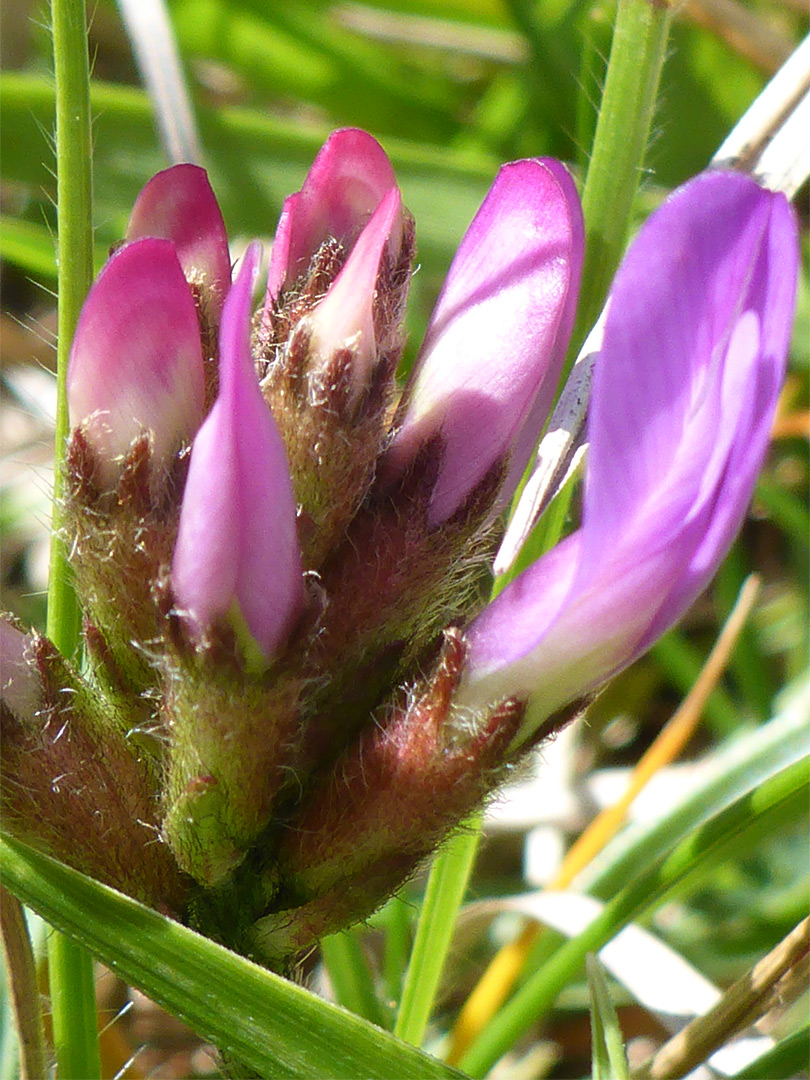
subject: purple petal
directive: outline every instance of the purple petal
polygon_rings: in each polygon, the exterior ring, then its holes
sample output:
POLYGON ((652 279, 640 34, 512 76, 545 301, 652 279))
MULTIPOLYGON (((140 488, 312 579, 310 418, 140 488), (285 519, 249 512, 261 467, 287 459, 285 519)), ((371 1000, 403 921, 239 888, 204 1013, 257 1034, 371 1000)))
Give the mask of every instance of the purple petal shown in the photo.
POLYGON ((284 447, 270 411, 261 394, 250 351, 252 289, 259 261, 259 245, 250 245, 223 309, 220 339, 220 394, 194 441, 172 566, 172 584, 176 602, 202 636, 213 623, 230 615, 234 604, 267 659, 281 646, 303 606, 303 586, 296 525, 296 510, 284 447))
POLYGON ((341 271, 311 315, 311 353, 325 364, 338 348, 351 347, 354 352, 354 381, 357 388, 367 384, 376 355, 373 313, 376 286, 380 265, 393 231, 401 227, 401 197, 398 188, 392 188, 383 199, 359 237, 341 271))
POLYGON ((172 244, 162 239, 144 239, 125 245, 111 257, 91 289, 81 313, 71 351, 66 381, 71 425, 85 424, 88 437, 98 454, 104 483, 112 483, 119 472, 114 460, 126 453, 132 441, 142 430, 152 429, 154 455, 158 461, 168 458, 183 441, 190 441, 204 417, 204 377, 198 320, 194 300, 172 244))
POLYGON ((496 462, 513 454, 513 485, 527 462, 553 397, 574 318, 583 253, 583 225, 578 196, 568 172, 555 160, 524 160, 503 167, 461 244, 432 317, 406 396, 406 410, 385 465, 389 471, 403 471, 426 440, 441 430, 445 443, 444 463, 431 499, 431 521, 437 525, 448 518, 496 462))
MULTIPOLYGON (((300 191, 286 199, 271 253, 267 291, 267 304, 276 299, 283 288, 289 288, 299 276, 305 272, 313 256, 324 241, 331 237, 340 241, 346 250, 350 249, 384 196, 396 183, 394 172, 385 152, 376 140, 360 129, 343 129, 332 133, 317 156, 300 191)), ((392 247, 398 251, 400 238, 392 236, 392 247)))
POLYGON ((765 454, 789 345, 798 263, 796 224, 785 197, 763 190, 745 175, 706 173, 678 190, 646 224, 618 272, 609 301, 601 352, 596 365, 589 421, 590 452, 581 530, 517 578, 469 628, 469 669, 458 701, 468 705, 515 694, 532 698, 532 724, 596 686, 637 657, 681 615, 711 578, 741 523, 765 454))
POLYGON ((226 231, 217 201, 204 169, 190 164, 180 164, 158 173, 145 186, 137 198, 130 217, 126 234, 127 240, 149 237, 168 239, 174 244, 181 265, 188 280, 204 289, 214 313, 218 316, 231 281, 231 265, 226 231))
POLYGON ((42 684, 31 654, 32 640, 30 636, 22 633, 5 620, 0 619, 0 700, 20 720, 32 719, 43 703, 42 684))
POLYGON ((602 543, 633 542, 626 532, 627 517, 633 515, 640 539, 651 550, 679 545, 682 565, 643 644, 647 645, 684 612, 713 574, 740 526, 768 445, 774 409, 783 379, 794 309, 797 272, 796 222, 784 196, 765 191, 746 176, 727 172, 707 172, 675 194, 645 228, 644 243, 635 246, 614 283, 602 359, 596 370, 593 414, 590 423, 592 448, 586 497, 590 542, 586 557, 591 559, 602 543), (642 284, 648 293, 646 304, 641 295, 642 284))

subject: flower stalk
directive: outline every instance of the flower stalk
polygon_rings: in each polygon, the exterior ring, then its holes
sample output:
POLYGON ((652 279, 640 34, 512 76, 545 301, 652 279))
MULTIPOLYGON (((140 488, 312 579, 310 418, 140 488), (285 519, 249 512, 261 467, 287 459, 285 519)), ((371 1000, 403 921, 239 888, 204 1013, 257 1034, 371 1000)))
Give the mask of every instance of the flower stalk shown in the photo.
MULTIPOLYGON (((69 428, 66 388, 68 355, 79 314, 92 280, 92 153, 89 90, 89 66, 85 0, 51 0, 56 100, 56 125, 58 249, 57 405, 55 432, 54 495, 46 630, 57 648, 69 657, 76 651, 79 633, 79 610, 67 557, 67 545, 61 527, 64 485, 64 447, 69 428)), ((77 945, 54 931, 49 940, 49 977, 55 1049, 59 1075, 66 1080, 100 1077, 92 958, 77 945)))

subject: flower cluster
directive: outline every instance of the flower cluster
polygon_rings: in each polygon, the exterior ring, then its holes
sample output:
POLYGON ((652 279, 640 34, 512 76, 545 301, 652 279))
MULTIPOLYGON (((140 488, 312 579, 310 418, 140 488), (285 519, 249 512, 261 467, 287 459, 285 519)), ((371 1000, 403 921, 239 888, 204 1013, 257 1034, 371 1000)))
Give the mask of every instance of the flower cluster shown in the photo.
POLYGON ((484 605, 503 512, 530 461, 557 388, 574 318, 583 256, 583 223, 575 185, 562 164, 541 158, 504 165, 460 246, 407 383, 396 387, 415 235, 388 158, 370 135, 346 129, 330 136, 300 191, 286 200, 270 257, 266 292, 253 308, 261 250, 251 243, 232 278, 224 222, 203 170, 184 164, 154 176, 137 200, 126 235, 90 291, 73 344, 67 377, 72 431, 67 450, 65 524, 84 615, 85 670, 80 673, 43 638, 2 623, 3 811, 7 827, 83 870, 195 925, 244 952, 277 961, 373 911, 499 782, 512 761, 572 717, 599 686, 647 649, 686 610, 713 574, 742 520, 766 448, 789 343, 797 267, 796 225, 786 199, 733 172, 704 173, 675 193, 644 226, 618 273, 596 336, 581 526, 484 605))

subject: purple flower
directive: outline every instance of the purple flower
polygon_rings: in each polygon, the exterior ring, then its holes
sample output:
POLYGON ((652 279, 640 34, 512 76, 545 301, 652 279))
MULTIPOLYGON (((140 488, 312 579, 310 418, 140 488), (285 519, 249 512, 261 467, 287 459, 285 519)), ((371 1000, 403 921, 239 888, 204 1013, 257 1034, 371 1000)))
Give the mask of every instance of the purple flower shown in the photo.
POLYGON ((292 487, 283 444, 258 384, 250 349, 250 322, 253 286, 258 268, 259 245, 250 245, 223 308, 220 338, 220 387, 217 399, 194 441, 172 565, 172 590, 180 611, 189 618, 197 634, 204 637, 218 621, 230 616, 243 621, 266 660, 284 640, 301 609, 303 593, 292 487))
POLYGON ((581 528, 522 574, 468 626, 468 665, 455 703, 476 709, 509 696, 530 700, 523 737, 558 708, 592 690, 640 655, 682 615, 713 575, 741 523, 765 452, 788 351, 796 284, 798 251, 795 220, 784 196, 766 191, 744 175, 720 172, 703 174, 676 192, 646 224, 622 264, 611 290, 595 372, 588 428, 590 445, 581 528))
POLYGON ((442 466, 431 497, 430 520, 436 526, 447 520, 497 461, 510 461, 509 477, 502 491, 501 507, 511 495, 537 441, 557 385, 575 315, 583 253, 583 220, 575 187, 566 169, 555 160, 524 160, 504 166, 461 243, 432 316, 412 377, 406 389, 399 424, 384 469, 401 472, 413 461, 420 446, 436 434, 443 440, 442 466))
MULTIPOLYGON (((165 171, 146 186, 134 209, 126 243, 101 272, 81 316, 68 370, 71 419, 66 507, 76 539, 73 558, 97 684, 70 698, 70 709, 89 732, 108 713, 117 733, 161 729, 160 768, 146 778, 167 860, 205 889, 223 885, 241 903, 238 946, 280 957, 373 911, 499 782, 505 763, 665 633, 706 585, 743 519, 765 451, 788 348, 798 263, 796 226, 787 200, 732 172, 705 173, 678 190, 644 226, 621 266, 598 328, 581 526, 480 610, 482 586, 497 540, 497 515, 515 491, 553 401, 574 318, 583 257, 583 218, 573 181, 562 164, 541 158, 504 165, 462 242, 399 401, 395 381, 413 247, 413 227, 383 148, 362 131, 333 133, 299 191, 285 202, 272 253, 264 303, 253 310, 259 246, 250 245, 232 286, 222 220, 203 172, 188 165, 165 171), (242 896, 239 881, 248 868, 259 877, 242 896)), ((4 716, 35 709, 39 675, 16 630, 5 628, 4 716)), ((56 650, 44 643, 37 663, 48 653, 49 691, 62 679, 56 650)), ((197 905, 214 920, 209 932, 228 942, 218 903, 197 905)))

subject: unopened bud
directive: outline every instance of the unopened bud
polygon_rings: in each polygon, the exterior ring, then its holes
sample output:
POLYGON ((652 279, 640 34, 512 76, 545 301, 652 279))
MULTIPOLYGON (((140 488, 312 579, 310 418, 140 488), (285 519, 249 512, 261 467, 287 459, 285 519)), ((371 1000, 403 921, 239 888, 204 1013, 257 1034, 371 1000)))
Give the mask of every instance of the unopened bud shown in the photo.
POLYGON ((71 427, 81 426, 94 453, 101 488, 114 488, 120 476, 121 464, 133 441, 145 431, 151 435, 153 466, 170 461, 183 443, 191 441, 202 420, 204 407, 204 380, 199 328, 194 301, 172 244, 162 239, 143 239, 124 246, 111 257, 91 289, 80 316, 69 359, 67 389, 71 427))
POLYGON ((296 511, 284 448, 271 413, 261 395, 250 352, 250 327, 252 288, 259 261, 258 244, 250 246, 223 310, 220 340, 220 394, 194 441, 172 564, 172 589, 179 612, 186 617, 196 638, 204 639, 216 622, 234 617, 237 625, 242 621, 260 654, 267 660, 280 648, 303 606, 303 588, 296 527, 296 511))

